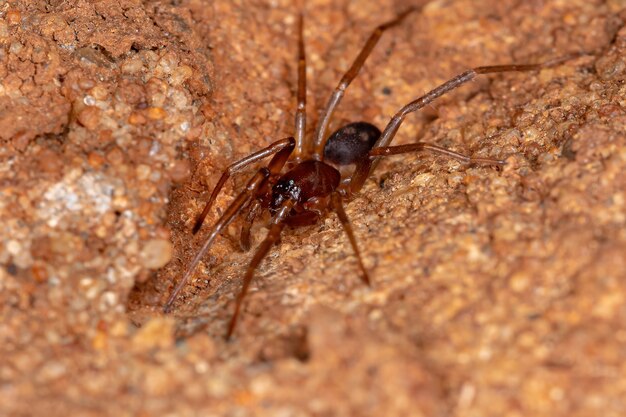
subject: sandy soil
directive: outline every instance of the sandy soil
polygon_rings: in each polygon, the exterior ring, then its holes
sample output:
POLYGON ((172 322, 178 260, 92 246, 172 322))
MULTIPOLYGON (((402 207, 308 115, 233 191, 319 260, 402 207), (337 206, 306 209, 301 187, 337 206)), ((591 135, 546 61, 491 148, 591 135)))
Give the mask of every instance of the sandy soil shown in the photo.
MULTIPOLYGON (((316 226, 287 231, 259 269, 232 341, 223 338, 250 254, 237 249, 238 221, 218 240, 169 315, 161 314, 162 304, 203 241, 206 231, 193 236, 190 230, 220 173, 229 163, 277 139, 294 134, 297 2, 284 0, 210 1, 79 0, 74 2, 13 0, 0 5, 0 415, 381 416, 626 416, 626 138, 626 3, 622 0, 591 1, 435 0, 384 35, 342 103, 332 127, 364 119, 382 127, 401 106, 470 66, 541 62, 573 53, 579 56, 555 67, 527 73, 482 76, 405 121, 394 144, 429 141, 463 153, 507 160, 505 168, 468 167, 445 158, 414 154, 387 158, 347 208, 374 283, 370 289, 360 283, 358 266, 338 220, 332 215, 316 226)), ((308 0, 304 12, 308 67, 309 127, 372 29, 408 6, 408 0, 308 0)), ((222 212, 249 175, 243 175, 228 183, 216 209, 222 212)), ((267 232, 262 220, 252 230, 256 246, 267 232)))

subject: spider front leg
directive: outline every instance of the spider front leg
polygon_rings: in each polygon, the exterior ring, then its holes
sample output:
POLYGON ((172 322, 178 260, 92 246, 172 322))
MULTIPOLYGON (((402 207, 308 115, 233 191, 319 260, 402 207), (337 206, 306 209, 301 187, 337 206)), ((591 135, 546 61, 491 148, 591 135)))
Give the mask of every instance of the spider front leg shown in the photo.
POLYGON ((191 262, 182 278, 173 290, 163 308, 165 313, 169 312, 179 293, 191 277, 195 269, 212 245, 215 239, 254 198, 267 182, 270 177, 279 173, 287 161, 295 146, 294 138, 286 138, 273 144, 266 148, 245 158, 229 167, 223 174, 196 225, 201 225, 213 202, 231 172, 236 172, 251 163, 271 154, 276 153, 266 168, 260 169, 249 181, 244 191, 239 194, 213 226, 201 248, 191 262))
POLYGON ((295 146, 295 142, 294 138, 290 137, 275 142, 268 146, 230 165, 223 173, 215 187, 201 214, 197 219, 192 230, 194 235, 198 232, 223 186, 230 176, 235 173, 239 172, 251 164, 273 154, 276 154, 269 166, 270 166, 270 174, 278 174, 290 156, 295 146), (274 168, 272 171, 272 165, 274 168))
POLYGON ((254 196, 257 190, 260 188, 270 175, 268 168, 262 168, 249 182, 245 190, 237 196, 224 213, 214 225, 205 241, 203 245, 191 262, 182 278, 178 283, 168 298, 163 308, 164 313, 168 313, 181 290, 186 284, 192 275, 195 269, 212 245, 216 237, 226 228, 251 200, 254 196))

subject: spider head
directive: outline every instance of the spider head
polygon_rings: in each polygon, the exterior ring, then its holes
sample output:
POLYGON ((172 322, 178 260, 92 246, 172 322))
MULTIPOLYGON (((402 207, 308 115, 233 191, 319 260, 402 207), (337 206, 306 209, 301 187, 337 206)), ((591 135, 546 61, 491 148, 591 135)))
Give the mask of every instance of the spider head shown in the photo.
POLYGON ((272 195, 270 205, 270 210, 274 212, 279 209, 282 204, 287 200, 290 199, 294 201, 299 201, 301 193, 301 189, 293 178, 282 178, 276 183, 272 189, 272 195))

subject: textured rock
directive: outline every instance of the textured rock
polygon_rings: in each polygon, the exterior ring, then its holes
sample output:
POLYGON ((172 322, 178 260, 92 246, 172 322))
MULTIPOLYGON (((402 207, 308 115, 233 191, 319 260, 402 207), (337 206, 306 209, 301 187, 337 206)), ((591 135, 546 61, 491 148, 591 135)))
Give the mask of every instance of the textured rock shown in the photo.
MULTIPOLYGON (((223 337, 250 253, 238 251, 237 222, 218 240, 167 318, 160 308, 205 237, 204 230, 194 237, 189 230, 223 169, 233 161, 294 131, 297 8, 288 0, 251 2, 188 0, 181 2, 117 0, 67 2, 14 0, 0 5, 0 244, 0 415, 81 415, 366 416, 449 415, 620 416, 626 414, 625 285, 626 49, 624 1, 433 1, 383 37, 344 99, 330 131, 349 121, 366 120, 382 127, 401 106, 470 66, 539 62, 575 53, 581 56, 542 71, 482 76, 405 121, 394 144, 429 141, 466 154, 507 159, 505 168, 472 167, 431 155, 398 155, 383 162, 358 196, 346 205, 374 284, 364 289, 348 241, 334 215, 309 228, 288 231, 258 270, 233 341, 225 343, 223 337)), ((401 1, 307 1, 305 16, 309 92, 307 113, 311 129, 333 88, 373 28, 402 10, 401 1)), ((246 179, 246 173, 228 182, 207 222, 214 222, 246 179)), ((255 247, 266 233, 261 221, 252 230, 255 247)))

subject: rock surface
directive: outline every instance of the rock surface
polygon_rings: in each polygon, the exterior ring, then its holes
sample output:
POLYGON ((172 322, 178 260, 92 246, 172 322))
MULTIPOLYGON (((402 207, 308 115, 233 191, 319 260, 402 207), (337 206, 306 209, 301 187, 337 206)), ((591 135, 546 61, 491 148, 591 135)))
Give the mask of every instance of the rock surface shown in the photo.
MULTIPOLYGON (((168 317, 160 308, 206 236, 206 227, 195 237, 189 231, 221 172, 231 162, 294 132, 297 1, 164 1, 110 0, 77 2, 12 0, 0 4, 0 336, 0 415, 439 416, 621 416, 626 414, 626 125, 626 4, 623 0, 519 1, 434 0, 384 35, 342 103, 331 129, 349 121, 367 120, 382 128, 399 107, 469 67, 494 64, 541 62, 572 54, 578 57, 540 71, 482 76, 406 120, 393 143, 430 142, 464 153, 507 160, 502 171, 421 154, 390 157, 381 164, 357 198, 345 205, 373 280, 372 288, 362 286, 357 265, 337 218, 330 216, 316 226, 287 231, 257 273, 232 342, 222 339, 250 254, 238 250, 236 221, 216 243, 168 317)), ((312 127, 329 95, 373 28, 396 15, 409 2, 308 0, 304 14, 308 67, 308 121, 312 127)), ((215 221, 248 176, 243 174, 228 183, 207 223, 215 221)), ((266 233, 261 221, 252 230, 255 247, 266 233)))

